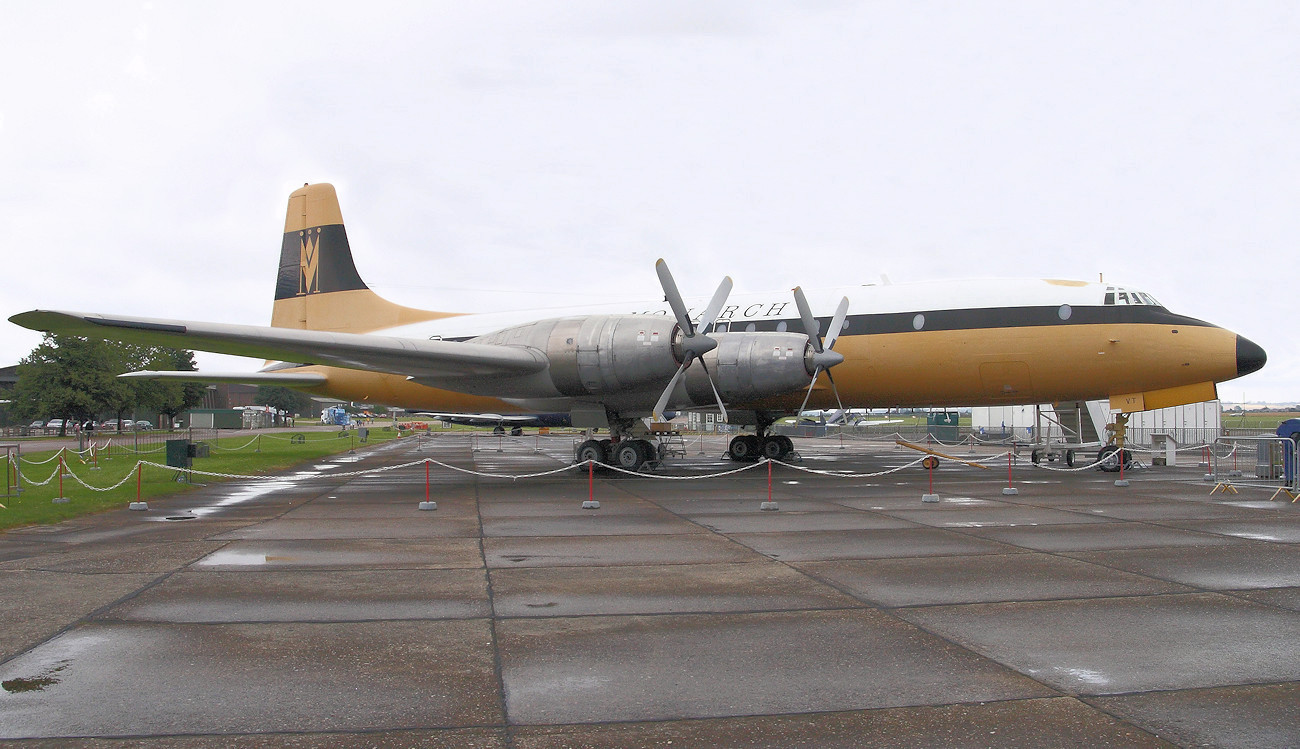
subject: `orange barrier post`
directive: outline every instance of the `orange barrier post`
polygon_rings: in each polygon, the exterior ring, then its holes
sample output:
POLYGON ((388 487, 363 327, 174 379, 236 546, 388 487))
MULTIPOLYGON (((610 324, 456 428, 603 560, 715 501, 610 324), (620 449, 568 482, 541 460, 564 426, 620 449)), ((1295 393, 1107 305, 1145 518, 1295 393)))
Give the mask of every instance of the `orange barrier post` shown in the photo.
POLYGON ((594 499, 594 461, 588 461, 589 485, 589 499, 582 504, 582 509, 599 509, 599 502, 594 499))

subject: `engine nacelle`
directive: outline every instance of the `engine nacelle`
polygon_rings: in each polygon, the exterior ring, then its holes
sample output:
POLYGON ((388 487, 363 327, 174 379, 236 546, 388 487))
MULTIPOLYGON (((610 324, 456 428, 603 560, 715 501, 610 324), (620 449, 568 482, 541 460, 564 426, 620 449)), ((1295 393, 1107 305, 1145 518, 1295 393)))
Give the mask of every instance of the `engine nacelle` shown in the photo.
POLYGON ((513 389, 528 391, 526 397, 548 397, 557 395, 583 397, 661 389, 668 383, 680 365, 679 352, 674 351, 674 337, 681 337, 673 318, 643 315, 598 315, 546 320, 499 331, 474 339, 475 342, 532 347, 544 351, 550 363, 544 382, 535 380, 531 390, 519 384, 513 389))
MULTIPOLYGON (((807 336, 801 333, 752 332, 710 334, 718 343, 718 347, 703 357, 724 402, 743 402, 807 388, 811 372, 807 364, 810 348, 807 336)), ((693 365, 688 370, 685 378, 688 395, 696 405, 709 405, 715 402, 706 374, 701 366, 693 365)))

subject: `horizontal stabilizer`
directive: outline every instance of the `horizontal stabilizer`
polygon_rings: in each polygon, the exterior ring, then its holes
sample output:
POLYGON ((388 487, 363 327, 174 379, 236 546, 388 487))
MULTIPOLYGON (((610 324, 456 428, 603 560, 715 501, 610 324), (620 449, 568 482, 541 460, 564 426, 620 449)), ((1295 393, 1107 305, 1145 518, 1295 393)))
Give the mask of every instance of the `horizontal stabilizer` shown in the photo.
POLYGON ((524 347, 438 340, 427 340, 376 335, 120 316, 110 318, 99 314, 35 310, 14 315, 10 321, 26 328, 58 334, 198 350, 269 360, 292 362, 304 366, 316 364, 421 377, 439 378, 446 382, 479 378, 503 378, 527 375, 547 369, 548 361, 543 352, 524 347))
POLYGON ((175 381, 207 383, 234 383, 255 385, 302 386, 316 386, 325 384, 327 378, 323 374, 311 372, 296 373, 284 372, 211 372, 189 371, 153 371, 146 370, 121 374, 119 378, 130 379, 175 381))

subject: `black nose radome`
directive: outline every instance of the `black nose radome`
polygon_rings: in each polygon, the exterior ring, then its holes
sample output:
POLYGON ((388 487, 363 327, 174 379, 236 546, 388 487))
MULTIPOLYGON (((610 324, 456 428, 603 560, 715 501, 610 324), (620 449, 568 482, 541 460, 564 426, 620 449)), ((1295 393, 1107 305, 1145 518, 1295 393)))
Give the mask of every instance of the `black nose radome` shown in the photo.
POLYGON ((1242 336, 1237 336, 1237 373, 1238 377, 1257 371, 1263 367, 1267 360, 1267 354, 1260 346, 1242 336))

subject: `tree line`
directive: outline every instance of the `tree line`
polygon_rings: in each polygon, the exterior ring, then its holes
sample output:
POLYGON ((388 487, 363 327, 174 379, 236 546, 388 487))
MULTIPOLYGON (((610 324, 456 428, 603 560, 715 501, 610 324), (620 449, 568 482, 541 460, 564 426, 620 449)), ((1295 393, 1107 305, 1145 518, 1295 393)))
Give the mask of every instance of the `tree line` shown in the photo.
POLYGON ((62 435, 71 425, 110 415, 119 421, 139 410, 165 415, 170 419, 203 402, 204 384, 151 380, 121 379, 117 375, 138 370, 194 371, 196 367, 192 351, 163 347, 100 341, 73 336, 46 334, 41 344, 19 363, 11 407, 16 416, 25 419, 63 418, 62 435))

